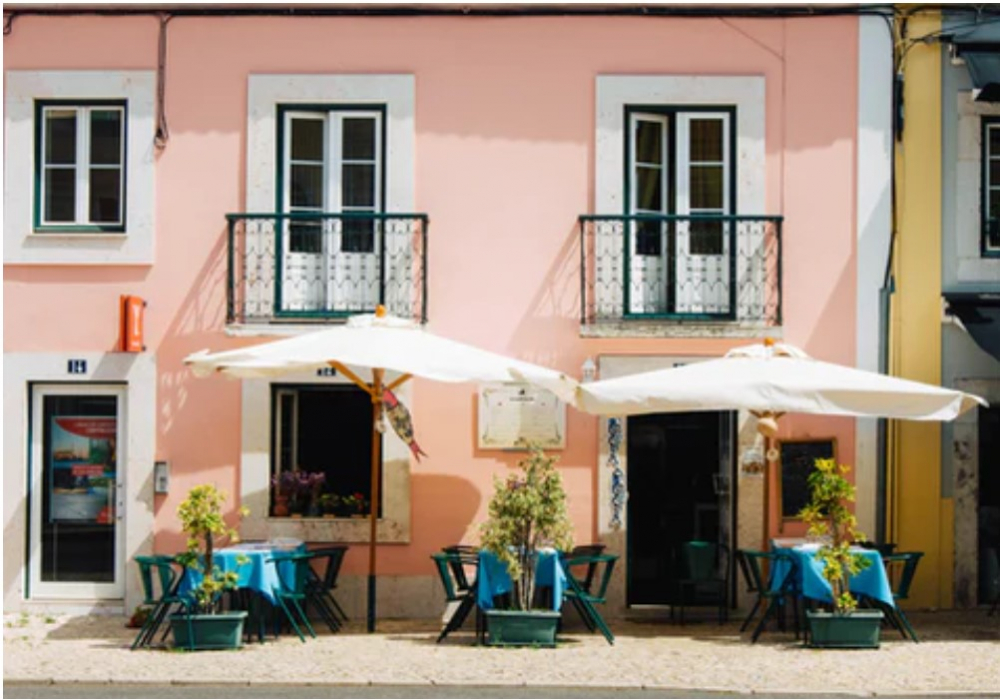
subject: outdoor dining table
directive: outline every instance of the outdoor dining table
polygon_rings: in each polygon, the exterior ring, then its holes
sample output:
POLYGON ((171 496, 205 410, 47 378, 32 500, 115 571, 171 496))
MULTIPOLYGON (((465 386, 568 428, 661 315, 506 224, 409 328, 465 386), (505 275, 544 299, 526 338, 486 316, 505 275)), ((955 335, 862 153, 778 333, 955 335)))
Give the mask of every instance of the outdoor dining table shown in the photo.
MULTIPOLYGON (((276 554, 290 552, 305 552, 304 544, 294 547, 280 546, 269 543, 247 543, 234 545, 216 550, 213 554, 213 563, 223 573, 236 572, 238 577, 236 588, 256 592, 273 604, 277 601, 274 591, 281 589, 281 580, 292 582, 294 575, 294 564, 288 561, 278 564, 269 560, 276 554)), ((201 572, 187 568, 178 586, 178 595, 188 595, 201 584, 202 576, 201 572)))
MULTIPOLYGON (((480 609, 487 610, 494 608, 494 597, 513 591, 513 583, 508 572, 506 564, 500 561, 495 554, 486 550, 480 550, 477 584, 477 604, 480 609)), ((552 592, 551 603, 553 610, 560 610, 567 585, 566 573, 563 567, 560 553, 553 549, 544 549, 539 551, 538 559, 536 563, 536 588, 551 587, 552 592)))
MULTIPOLYGON (((821 545, 817 543, 808 543, 789 547, 773 547, 774 552, 788 554, 797 566, 793 588, 800 597, 829 603, 833 601, 832 588, 822 575, 823 565, 817 556, 818 551, 821 545)), ((890 607, 895 607, 892 591, 881 555, 877 550, 852 547, 851 551, 860 554, 869 561, 869 565, 863 570, 849 579, 849 590, 855 594, 861 594, 881 602, 890 607)), ((787 575, 789 564, 786 560, 779 559, 773 563, 770 587, 775 592, 781 585, 787 575)))

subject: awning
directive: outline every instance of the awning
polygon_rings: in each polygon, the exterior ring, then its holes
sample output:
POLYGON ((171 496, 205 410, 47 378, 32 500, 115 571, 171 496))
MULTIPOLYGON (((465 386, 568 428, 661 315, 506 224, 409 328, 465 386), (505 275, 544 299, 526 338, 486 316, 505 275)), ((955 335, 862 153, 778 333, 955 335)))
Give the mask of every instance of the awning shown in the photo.
POLYGON ((985 351, 1000 361, 1000 294, 978 293, 954 293, 945 295, 951 313, 958 317, 975 342, 985 351))
POLYGON ((954 36, 953 41, 956 54, 965 61, 973 84, 973 95, 975 100, 981 102, 1000 102, 1000 41, 998 41, 996 29, 990 25, 979 25, 976 29, 954 36))

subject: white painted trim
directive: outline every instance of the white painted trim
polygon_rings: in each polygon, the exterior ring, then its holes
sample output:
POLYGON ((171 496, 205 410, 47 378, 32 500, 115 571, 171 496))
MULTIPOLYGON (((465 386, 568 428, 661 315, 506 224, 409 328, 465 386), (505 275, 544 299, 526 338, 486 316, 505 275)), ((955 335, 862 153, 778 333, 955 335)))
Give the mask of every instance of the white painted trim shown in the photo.
MULTIPOLYGON (((856 166, 857 210, 856 364, 860 369, 879 371, 879 291, 883 284, 891 234, 892 116, 891 94, 893 77, 891 37, 881 17, 860 17, 859 22, 858 109, 856 166)), ((855 477, 857 485, 856 513, 860 530, 873 536, 876 530, 877 492, 877 420, 858 418, 855 430, 855 477)))
POLYGON ((735 106, 737 154, 733 162, 738 163, 737 204, 740 212, 748 215, 765 214, 765 80, 764 76, 600 75, 596 77, 596 123, 595 214, 624 214, 624 180, 625 106, 630 105, 658 105, 669 106, 702 105, 735 106))
POLYGON ((971 91, 958 91, 957 96, 957 158, 955 176, 955 197, 954 218, 951 223, 953 233, 956 270, 955 279, 959 284, 996 285, 1000 279, 1000 258, 981 256, 981 203, 980 199, 982 171, 981 117, 1000 115, 1000 105, 973 101, 971 91))
POLYGON ((3 487, 4 509, 4 610, 22 609, 24 592, 26 525, 26 487, 29 414, 29 383, 125 383, 125 421, 127 433, 124 446, 125 510, 125 610, 131 610, 142 600, 142 592, 136 567, 130 564, 135 555, 152 553, 153 537, 153 499, 152 476, 156 442, 156 357, 151 354, 76 352, 44 353, 4 353, 4 426, 5 430, 3 487), (67 375, 67 360, 86 359, 88 372, 82 375, 67 375))
POLYGON ((391 75, 383 74, 361 75, 334 74, 308 75, 251 74, 248 79, 248 154, 246 207, 248 212, 271 212, 275 209, 277 116, 277 105, 282 104, 386 104, 386 212, 408 213, 414 211, 415 193, 414 179, 415 157, 415 79, 413 75, 391 75))
POLYGON ((153 141, 155 126, 155 74, 151 71, 8 71, 6 75, 5 132, 4 263, 12 264, 153 264, 155 253, 155 149, 153 141), (125 233, 34 233, 33 228, 35 126, 34 121, 35 99, 127 99, 126 208, 125 233))
MULTIPOLYGON (((369 537, 369 520, 269 518, 269 503, 271 464, 271 397, 273 384, 350 384, 349 380, 339 375, 323 379, 311 373, 285 375, 276 379, 247 379, 242 382, 240 480, 241 492, 240 504, 249 507, 250 514, 241 521, 241 534, 247 538, 271 538, 277 536, 297 537, 305 541, 336 542, 367 542, 369 537)), ((378 542, 408 543, 410 538, 410 449, 389 429, 384 433, 382 458, 383 468, 383 515, 377 523, 378 542)), ((397 397, 412 410, 410 382, 393 390, 397 397)), ((388 384, 400 375, 387 372, 385 380, 388 384)))

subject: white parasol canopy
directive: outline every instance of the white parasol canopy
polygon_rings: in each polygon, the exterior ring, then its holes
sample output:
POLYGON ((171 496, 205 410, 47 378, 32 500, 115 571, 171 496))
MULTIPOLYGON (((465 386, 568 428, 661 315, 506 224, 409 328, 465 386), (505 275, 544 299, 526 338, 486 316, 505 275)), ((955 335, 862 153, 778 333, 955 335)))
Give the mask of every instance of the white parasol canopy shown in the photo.
POLYGON ((239 378, 261 378, 328 367, 337 364, 367 369, 373 368, 447 382, 528 381, 554 392, 562 401, 573 403, 577 381, 560 372, 484 350, 430 333, 414 322, 390 316, 379 317, 370 314, 350 317, 345 325, 243 348, 215 353, 201 351, 188 356, 184 361, 199 377, 218 372, 239 378))
POLYGON ((377 508, 379 497, 379 472, 384 389, 392 390, 414 376, 445 382, 528 381, 551 391, 568 403, 574 402, 577 382, 560 372, 483 350, 432 334, 415 323, 387 315, 380 306, 374 315, 352 316, 346 325, 239 349, 211 354, 204 350, 189 356, 183 361, 199 376, 219 372, 233 377, 258 378, 332 367, 369 394, 372 401, 374 427, 372 441, 370 532, 367 631, 375 631, 376 548, 377 508), (386 371, 399 372, 400 376, 387 383, 383 382, 386 371), (368 369, 371 375, 370 383, 361 377, 368 369))
POLYGON ((863 417, 875 417, 917 420, 950 420, 977 405, 988 405, 982 398, 955 390, 816 360, 794 346, 777 343, 763 343, 733 349, 722 358, 580 385, 577 407, 590 413, 602 415, 627 415, 667 412, 746 410, 762 415, 789 412, 863 417))

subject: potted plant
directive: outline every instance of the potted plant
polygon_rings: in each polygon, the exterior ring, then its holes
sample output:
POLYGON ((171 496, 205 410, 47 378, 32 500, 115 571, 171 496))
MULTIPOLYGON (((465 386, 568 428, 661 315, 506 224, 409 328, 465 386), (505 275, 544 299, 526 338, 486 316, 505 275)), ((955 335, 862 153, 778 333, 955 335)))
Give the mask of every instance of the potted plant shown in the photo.
POLYGON ((865 536, 856 530, 856 518, 847 505, 855 500, 855 488, 845 477, 851 468, 847 465, 838 465, 834 459, 816 459, 814 471, 808 477, 811 499, 798 515, 809 526, 808 535, 824 541, 816 555, 823 567, 822 574, 831 587, 833 600, 832 611, 808 611, 811 645, 821 647, 854 647, 877 648, 879 644, 879 634, 883 613, 877 610, 857 610, 857 601, 849 590, 850 577, 859 573, 871 563, 861 554, 851 549, 854 542, 864 540, 865 536))
MULTIPOLYGON (((175 646, 193 649, 237 648, 242 644, 242 631, 247 611, 223 612, 219 611, 219 599, 224 591, 236 587, 238 578, 236 572, 222 572, 213 562, 214 549, 226 541, 238 542, 239 536, 235 529, 228 526, 223 516, 223 506, 227 495, 210 484, 194 486, 177 510, 183 530, 188 536, 187 551, 177 558, 185 568, 201 574, 201 582, 190 592, 193 599, 188 612, 172 616, 171 623, 175 646)), ((237 511, 240 517, 249 513, 244 506, 237 511)))
POLYGON ((567 513, 566 497, 561 478, 554 465, 558 458, 546 455, 539 447, 531 446, 529 455, 518 462, 519 473, 509 474, 505 480, 494 476, 494 494, 489 504, 489 518, 481 527, 481 545, 504 563, 513 582, 512 610, 486 610, 490 644, 511 645, 524 644, 553 646, 560 615, 556 611, 531 609, 535 594, 535 572, 540 549, 549 546, 565 551, 572 547, 572 526, 567 513))
POLYGON ((364 517, 370 512, 368 507, 369 501, 360 491, 343 497, 341 501, 345 513, 350 517, 354 517, 359 518, 364 517))
POLYGON ((319 504, 324 518, 335 518, 339 509, 341 506, 341 499, 336 493, 324 493, 319 498, 319 504))

